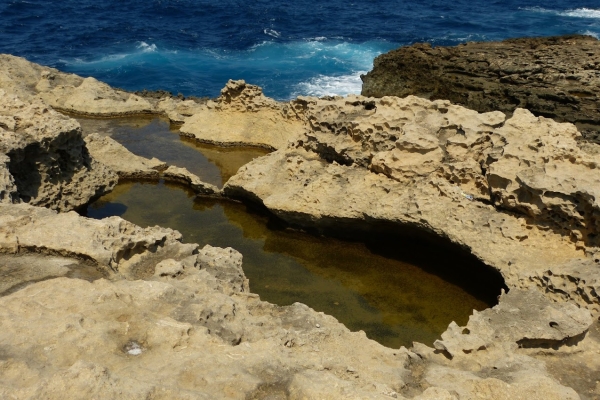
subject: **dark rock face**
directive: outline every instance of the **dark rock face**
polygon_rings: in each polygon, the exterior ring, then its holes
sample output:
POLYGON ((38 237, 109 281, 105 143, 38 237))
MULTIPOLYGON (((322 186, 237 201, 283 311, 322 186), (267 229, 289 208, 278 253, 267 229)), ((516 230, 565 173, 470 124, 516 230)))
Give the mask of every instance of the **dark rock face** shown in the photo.
POLYGON ((529 109, 534 115, 552 118, 560 122, 575 122, 586 138, 599 140, 600 136, 600 100, 598 96, 600 85, 600 41, 590 36, 573 35, 557 37, 512 39, 500 42, 472 42, 453 47, 432 47, 428 44, 417 44, 397 49, 375 58, 373 71, 361 77, 363 81, 362 95, 376 97, 391 95, 402 97, 412 94, 430 99, 447 99, 453 102, 481 112, 500 110, 510 115, 518 107, 529 109))

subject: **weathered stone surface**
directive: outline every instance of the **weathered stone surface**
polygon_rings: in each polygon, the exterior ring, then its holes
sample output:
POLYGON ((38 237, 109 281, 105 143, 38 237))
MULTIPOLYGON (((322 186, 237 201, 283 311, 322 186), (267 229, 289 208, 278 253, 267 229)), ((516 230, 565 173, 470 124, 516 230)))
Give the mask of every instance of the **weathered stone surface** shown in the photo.
MULTIPOLYGON (((242 267, 242 255, 235 250, 181 243, 181 234, 166 228, 141 228, 116 217, 98 221, 25 204, 10 204, 19 189, 18 180, 12 180, 7 157, 0 177, 0 271, 15 273, 0 290, 0 398, 170 398, 369 398, 464 399, 477 398, 578 399, 578 394, 563 385, 573 364, 586 381, 595 379, 600 340, 596 324, 592 330, 589 309, 597 313, 599 307, 598 248, 594 238, 596 213, 594 168, 600 153, 592 144, 580 144, 575 129, 518 111, 508 120, 499 112, 481 114, 441 101, 432 102, 415 97, 378 99, 358 97, 318 99, 305 97, 283 105, 266 98, 255 87, 232 81, 217 103, 205 105, 217 118, 272 114, 275 125, 292 121, 298 133, 291 144, 242 168, 223 189, 227 195, 253 199, 292 224, 323 229, 370 228, 383 221, 389 226, 410 226, 430 231, 468 249, 487 264, 501 272, 511 290, 496 307, 473 315, 465 329, 452 324, 434 349, 415 343, 411 351, 387 349, 300 304, 282 308, 263 302, 250 292, 242 267), (76 272, 92 266, 101 276, 80 272, 78 280, 76 272), (531 131, 528 138, 518 135, 519 130, 531 131), (541 171, 551 171, 542 180, 541 171)), ((169 176, 191 185, 195 177, 172 166, 169 176)), ((14 92, 31 93, 31 87, 6 80, 6 72, 1 77, 14 92)), ((12 132, 15 119, 0 117, 1 128, 12 132)), ((569 379, 574 388, 592 391, 589 385, 569 379)), ((23 76, 39 71, 34 66, 23 63, 23 76)), ((99 151, 115 147, 98 140, 99 151)), ((52 165, 52 159, 44 159, 41 166, 52 165)), ((67 83, 77 78, 59 75, 67 83)))
POLYGON ((77 122, 54 111, 41 101, 24 102, 0 89, 0 163, 0 202, 24 202, 60 210, 69 210, 78 208, 113 188, 117 181, 116 174, 90 157, 77 122))
POLYGON ((577 140, 581 136, 573 124, 559 124, 549 119, 537 118, 525 110, 517 109, 511 119, 501 128, 497 130, 498 136, 492 138, 495 147, 503 149, 496 162, 489 163, 488 180, 493 200, 497 206, 531 216, 540 223, 544 221, 551 226, 558 226, 569 231, 574 240, 597 246, 598 242, 600 208, 598 202, 600 191, 600 179, 595 171, 599 165, 600 159, 597 154, 591 154, 579 148, 577 140))
POLYGON ((361 333, 352 333, 332 318, 300 304, 282 308, 263 302, 248 292, 248 285, 241 268, 241 255, 234 250, 181 244, 176 232, 158 227, 142 229, 116 217, 98 221, 86 219, 73 213, 59 214, 51 210, 24 205, 2 205, 0 209, 1 249, 11 252, 59 253, 111 268, 126 279, 101 279, 90 282, 79 279, 58 278, 30 284, 0 298, 0 340, 2 353, 0 383, 0 394, 4 397, 20 399, 37 398, 51 399, 92 397, 100 399, 122 398, 145 399, 249 398, 292 393, 301 397, 354 393, 362 398, 382 398, 402 390, 407 362, 406 351, 388 349, 368 339, 361 333))
POLYGON ((474 311, 466 327, 462 328, 454 323, 450 325, 448 330, 442 335, 442 339, 435 342, 434 347, 439 350, 446 352, 452 357, 461 352, 466 353, 484 350, 500 342, 509 342, 524 347, 557 347, 577 340, 581 340, 592 324, 592 318, 589 311, 578 307, 573 304, 557 304, 553 303, 539 292, 532 289, 525 291, 514 289, 507 294, 502 294, 499 305, 481 312, 474 311))
MULTIPOLYGON (((552 218, 553 213, 577 208, 577 193, 584 190, 583 186, 569 192, 554 208, 540 207, 537 215, 499 202, 497 173, 515 173, 501 162, 504 158, 513 160, 524 169, 536 162, 543 167, 552 165, 554 159, 537 154, 559 147, 575 161, 561 167, 561 180, 572 180, 581 174, 581 165, 592 166, 598 156, 584 153, 572 138, 578 132, 571 126, 536 117, 525 111, 519 111, 507 122, 501 113, 480 114, 442 101, 431 102, 417 97, 372 99, 351 96, 345 99, 303 100, 311 127, 297 144, 256 160, 242 168, 224 187, 225 194, 259 201, 280 217, 296 225, 326 228, 342 224, 364 226, 380 221, 406 224, 434 232, 468 248, 483 261, 501 271, 509 285, 526 286, 544 283, 528 279, 543 270, 560 270, 561 266, 576 260, 591 273, 598 266, 592 257, 586 257, 582 249, 591 254, 595 242, 581 237, 568 219, 552 218), (512 133, 520 124, 530 131, 530 136, 524 137, 512 133), (539 147, 535 139, 541 136, 547 139, 539 147), (430 157, 426 164, 422 157, 430 157)), ((594 231, 595 211, 593 203, 588 213, 581 216, 584 224, 594 231)), ((521 195, 518 200, 535 208, 537 199, 521 195)), ((591 194, 596 188, 595 180, 581 180, 591 194)), ((580 304, 589 304, 587 299, 579 298, 580 304)), ((570 188, 562 183, 563 191, 570 188)), ((577 290, 570 295, 579 297, 577 290)))
POLYGON ((511 39, 500 42, 465 43, 454 47, 432 47, 428 44, 417 44, 400 48, 375 58, 373 70, 363 76, 362 95, 375 97, 416 95, 431 99, 445 99, 481 112, 499 110, 510 114, 517 108, 526 108, 536 115, 553 118, 560 122, 574 122, 593 137, 597 137, 600 126, 600 117, 597 111, 600 104, 598 93, 600 86, 600 42, 591 36, 565 36, 561 37, 511 39))
MULTIPOLYGON (((510 290, 496 307, 473 315, 465 329, 453 323, 436 344, 437 351, 416 343, 410 356, 413 385, 420 385, 419 398, 519 398, 580 398, 576 392, 559 384, 561 357, 570 359, 573 352, 593 357, 600 345, 599 339, 587 335, 592 321, 589 309, 597 315, 600 308, 598 285, 598 253, 595 194, 599 184, 593 174, 599 159, 593 144, 581 145, 579 133, 572 124, 560 124, 518 109, 509 120, 499 111, 481 114, 441 100, 431 101, 411 96, 404 99, 389 97, 378 99, 353 96, 323 99, 299 98, 291 103, 307 127, 304 136, 291 145, 245 165, 224 187, 223 194, 256 201, 290 224, 323 230, 376 229, 384 223, 403 229, 406 225, 430 231, 470 250, 478 258, 501 272, 510 290), (552 374, 545 368, 545 359, 553 360, 552 374)), ((580 372, 593 379, 593 361, 580 372)))
POLYGON ((96 133, 88 135, 85 139, 86 145, 92 157, 96 160, 107 166, 118 174, 119 178, 132 179, 153 179, 158 180, 161 171, 167 168, 167 164, 155 158, 149 159, 135 155, 113 139, 107 136, 103 136, 96 133))
POLYGON ((162 173, 162 177, 167 181, 183 184, 192 189, 195 193, 205 195, 219 195, 221 191, 217 187, 208 183, 204 182, 197 176, 188 171, 187 169, 174 166, 170 166, 162 173))
POLYGON ((242 81, 229 81, 215 102, 209 101, 203 110, 186 119, 180 130, 180 134, 193 138, 199 142, 215 144, 223 146, 242 145, 265 147, 271 149, 276 149, 286 146, 288 142, 295 140, 304 129, 302 124, 289 104, 279 103, 263 95, 262 90, 257 86, 248 84, 242 81))
POLYGON ((66 256, 75 256, 85 259, 91 259, 103 266, 108 267, 116 271, 124 264, 131 263, 131 258, 147 250, 156 251, 166 244, 178 242, 181 236, 178 232, 165 228, 153 228, 143 229, 119 218, 113 217, 101 221, 79 217, 76 212, 60 213, 40 207, 34 207, 24 204, 0 205, 0 218, 2 229, 0 236, 0 250, 6 253, 19 253, 20 251, 45 252, 66 256))
POLYGON ((197 102, 193 100, 186 100, 182 101, 178 99, 170 97, 163 97, 157 104, 156 108, 167 115, 172 123, 180 124, 184 123, 186 118, 203 111, 206 109, 205 102, 197 102))
POLYGON ((103 116, 110 116, 134 114, 157 113, 155 106, 145 99, 133 94, 117 90, 91 77, 83 78, 76 75, 63 73, 55 69, 31 63, 22 58, 9 55, 0 54, 0 86, 9 92, 17 95, 26 101, 40 98, 55 109, 86 115, 103 116))

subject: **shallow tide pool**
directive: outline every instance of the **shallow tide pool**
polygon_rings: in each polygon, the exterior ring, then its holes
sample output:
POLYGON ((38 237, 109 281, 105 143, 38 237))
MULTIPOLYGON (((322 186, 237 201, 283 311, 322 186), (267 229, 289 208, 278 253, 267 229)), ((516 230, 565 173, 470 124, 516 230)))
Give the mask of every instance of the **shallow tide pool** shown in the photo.
MULTIPOLYGON (((362 330, 371 338, 389 347, 410 346, 413 340, 431 345, 453 320, 464 325, 473 309, 481 310, 493 304, 502 284, 500 277, 491 273, 471 256, 452 247, 405 235, 373 237, 352 241, 316 236, 290 229, 264 213, 238 202, 197 197, 183 187, 164 183, 122 182, 112 192, 89 206, 87 216, 98 218, 117 215, 141 226, 161 225, 181 231, 185 242, 233 248, 243 253, 243 268, 250 281, 250 289, 264 300, 280 305, 301 302, 335 317, 353 331, 362 330)), ((166 122, 152 118, 137 125, 120 121, 83 121, 84 132, 91 129, 110 134, 136 154, 157 158, 189 169, 211 183, 220 185, 245 162, 265 152, 253 149, 223 150, 209 146, 202 146, 180 139, 166 122)))

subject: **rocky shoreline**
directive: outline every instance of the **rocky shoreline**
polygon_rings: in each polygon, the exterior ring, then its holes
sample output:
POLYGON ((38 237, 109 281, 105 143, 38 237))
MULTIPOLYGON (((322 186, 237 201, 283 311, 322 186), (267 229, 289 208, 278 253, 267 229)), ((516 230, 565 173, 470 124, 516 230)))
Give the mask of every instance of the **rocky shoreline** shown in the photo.
POLYGON ((551 118, 559 122, 573 122, 587 138, 598 140, 600 128, 600 117, 597 111, 600 104, 598 93, 600 86, 600 41, 590 36, 571 35, 558 37, 509 39, 501 42, 471 42, 452 47, 433 47, 426 43, 403 47, 381 55, 375 59, 373 70, 362 76, 363 82, 362 95, 375 97, 415 95, 433 100, 444 99, 480 112, 501 111, 510 115, 517 108, 526 108, 535 115, 551 118))
POLYGON ((585 141, 573 125, 535 116, 525 109, 515 109, 510 118, 498 111, 479 113, 443 100, 432 101, 412 96, 373 98, 358 96, 322 98, 300 97, 284 104, 265 97, 257 86, 231 80, 217 99, 201 102, 167 97, 152 99, 116 90, 91 78, 82 78, 0 54, 0 127, 3 159, 0 168, 0 259, 4 274, 14 277, 0 296, 0 395, 9 398, 198 398, 383 399, 387 398, 444 399, 494 398, 585 399, 600 395, 600 328, 600 291, 597 193, 600 183, 594 174, 600 160, 598 145, 585 141), (291 225, 317 230, 409 227, 429 232, 467 250, 502 275, 509 290, 493 308, 472 315, 465 328, 452 323, 433 348, 415 342, 412 348, 389 349, 345 328, 334 319, 300 304, 282 308, 262 301, 252 293, 243 272, 242 255, 234 250, 183 244, 179 233, 167 228, 141 228, 114 216, 97 222, 70 212, 113 188, 118 179, 162 179, 185 183, 200 195, 224 196, 257 203, 291 225), (92 133, 84 138, 77 122, 53 110, 104 117, 150 113, 166 115, 175 123, 182 123, 180 134, 219 145, 256 145, 275 150, 245 165, 220 190, 177 166, 136 156, 110 138, 92 133), (71 279, 74 273, 97 270, 86 279, 71 279))

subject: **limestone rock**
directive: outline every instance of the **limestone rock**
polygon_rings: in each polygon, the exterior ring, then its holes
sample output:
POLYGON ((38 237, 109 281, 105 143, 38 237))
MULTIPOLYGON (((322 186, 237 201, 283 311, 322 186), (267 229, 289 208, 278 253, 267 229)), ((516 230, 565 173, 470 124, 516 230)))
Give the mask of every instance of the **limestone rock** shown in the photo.
POLYGON ((102 136, 96 133, 86 136, 85 141, 88 149, 92 157, 96 160, 107 166, 118 174, 119 178, 132 179, 153 179, 158 180, 160 172, 167 168, 166 164, 155 158, 149 159, 135 155, 113 139, 107 136, 102 136))
POLYGON ((493 200, 497 206, 517 211, 566 230, 577 240, 593 245, 598 245, 597 233, 600 231, 596 217, 600 212, 597 200, 600 196, 600 180, 595 172, 600 159, 581 150, 576 139, 581 136, 573 124, 560 124, 548 119, 535 117, 526 110, 517 109, 513 117, 501 128, 497 130, 498 138, 497 146, 502 146, 502 154, 497 161, 490 163, 488 177, 493 200))
POLYGON ((146 114, 155 112, 153 105, 145 99, 133 94, 115 90, 106 84, 90 77, 84 79, 78 87, 62 86, 56 86, 52 85, 51 75, 46 76, 42 75, 42 80, 36 88, 41 90, 39 96, 50 105, 56 109, 63 110, 83 115, 96 116, 108 116, 146 114), (44 79, 49 82, 44 85, 44 79))
POLYGON ((183 184, 191 188, 195 193, 205 195, 216 195, 220 194, 220 190, 215 186, 208 183, 204 182, 197 176, 188 171, 187 169, 174 166, 170 166, 162 173, 162 177, 167 181, 183 184))
POLYGON ((185 268, 182 262, 172 259, 166 259, 156 264, 154 276, 159 277, 166 277, 175 278, 183 273, 185 268))
POLYGON ((263 95, 261 90, 258 86, 246 84, 243 80, 240 81, 229 81, 215 102, 208 102, 205 108, 186 119, 180 130, 180 134, 193 138, 199 142, 215 144, 223 146, 246 145, 275 149, 283 147, 290 141, 294 141, 303 132, 303 125, 289 105, 284 103, 279 103, 263 95))
POLYGON ((99 266, 110 264, 117 272, 110 279, 92 280, 58 278, 34 282, 0 297, 0 342, 10 350, 1 359, 0 395, 15 399, 44 398, 52 399, 90 397, 105 399, 120 397, 140 399, 254 398, 295 392, 300 395, 334 396, 340 393, 352 393, 363 398, 383 398, 399 391, 404 385, 407 361, 405 350, 388 349, 370 340, 362 333, 352 333, 334 319, 300 304, 281 308, 264 302, 248 291, 248 284, 241 267, 241 255, 233 250, 182 244, 176 232, 158 227, 142 229, 115 217, 98 221, 86 219, 74 213, 58 214, 51 210, 20 204, 0 206, 0 250, 28 257, 27 251, 37 252, 36 257, 47 257, 49 253, 69 255, 70 259, 84 259, 99 266), (347 365, 357 365, 350 373, 347 365))
POLYGON ((203 111, 206 107, 204 103, 200 103, 193 100, 186 100, 182 101, 171 97, 163 97, 157 104, 157 109, 165 113, 169 118, 172 123, 180 124, 184 123, 186 118, 203 111))
POLYGON ((76 209, 86 204, 92 199, 100 196, 113 188, 116 183, 116 175, 109 169, 90 157, 81 133, 81 128, 76 121, 54 111, 41 101, 24 102, 0 89, 0 115, 2 119, 0 126, 0 199, 4 202, 18 202, 22 201, 35 205, 44 206, 59 210, 67 210, 76 209))
MULTIPOLYGON (((591 255, 597 245, 595 192, 599 186, 592 172, 600 159, 598 155, 578 146, 576 139, 579 134, 573 125, 556 123, 520 109, 507 121, 501 112, 480 113, 439 100, 430 101, 412 96, 402 99, 387 97, 379 99, 350 96, 329 99, 300 98, 293 103, 307 122, 306 133, 295 144, 254 161, 239 170, 222 189, 225 195, 244 198, 261 203, 278 216, 292 224, 325 230, 336 225, 364 229, 382 222, 411 226, 433 232, 469 249, 479 258, 502 273, 508 284, 518 287, 545 286, 547 281, 533 278, 548 270, 559 272, 563 266, 579 262, 581 274, 593 274, 598 265, 591 255), (543 176, 543 167, 556 173, 543 176), (525 129, 529 135, 519 135, 525 129)), ((566 295, 583 305, 599 304, 598 296, 586 297, 595 291, 583 292, 575 288, 566 295)))
POLYGON ((454 47, 433 47, 426 43, 403 47, 379 56, 375 59, 373 70, 362 76, 363 82, 362 95, 375 97, 416 95, 431 99, 445 99, 481 112, 498 110, 510 114, 517 108, 526 108, 536 115, 555 119, 560 122, 572 122, 588 133, 590 138, 597 140, 600 121, 597 111, 599 104, 598 90, 600 86, 598 74, 600 62, 600 41, 590 36, 573 36, 511 39, 500 42, 465 43, 454 47))
POLYGON ((592 318, 588 310, 579 308, 572 304, 554 304, 540 293, 532 289, 525 291, 514 289, 507 294, 503 294, 498 305, 490 309, 479 312, 474 312, 465 328, 460 328, 453 322, 447 331, 442 335, 442 339, 433 343, 436 349, 444 351, 453 356, 461 352, 466 353, 483 350, 499 342, 509 342, 517 344, 521 347, 557 347, 581 339, 592 324, 592 318))
POLYGON ((85 78, 76 75, 61 72, 53 68, 45 67, 11 55, 0 54, 0 86, 9 93, 16 95, 24 101, 29 101, 39 98, 55 109, 81 115, 106 117, 130 115, 151 114, 166 114, 174 123, 182 123, 184 119, 198 111, 203 107, 202 102, 174 97, 167 92, 161 93, 157 96, 150 95, 146 92, 132 93, 112 88, 106 84, 91 77, 85 78))
POLYGON ((510 400, 517 399, 541 399, 564 400, 576 400, 581 399, 574 390, 563 386, 554 380, 539 374, 532 373, 516 376, 509 383, 497 378, 490 377, 482 378, 473 373, 442 367, 438 367, 429 371, 426 378, 429 383, 457 393, 459 399, 474 399, 478 398, 510 400))

